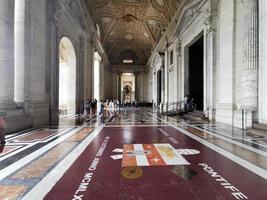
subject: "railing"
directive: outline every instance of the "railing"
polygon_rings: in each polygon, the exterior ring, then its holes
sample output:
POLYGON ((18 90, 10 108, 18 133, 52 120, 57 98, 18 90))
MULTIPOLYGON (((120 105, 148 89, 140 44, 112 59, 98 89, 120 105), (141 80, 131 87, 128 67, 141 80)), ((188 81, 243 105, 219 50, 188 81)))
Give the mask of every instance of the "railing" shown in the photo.
POLYGON ((158 109, 159 108, 161 111, 161 114, 168 115, 173 115, 178 113, 182 113, 185 112, 185 105, 184 101, 179 101, 177 102, 165 103, 161 105, 162 109, 161 107, 161 110, 159 105, 158 109))
MULTIPOLYGON (((166 104, 166 103, 161 105, 162 109, 161 110, 159 105, 158 107, 158 111, 162 110, 161 111, 161 114, 166 115, 178 115, 176 116, 183 114, 183 113, 192 112, 195 110, 195 106, 191 109, 186 108, 185 102, 183 101, 179 101, 177 102, 173 102, 166 104)), ((200 117, 204 119, 204 118, 209 119, 209 107, 207 107, 204 111, 197 114, 194 116, 200 117)))

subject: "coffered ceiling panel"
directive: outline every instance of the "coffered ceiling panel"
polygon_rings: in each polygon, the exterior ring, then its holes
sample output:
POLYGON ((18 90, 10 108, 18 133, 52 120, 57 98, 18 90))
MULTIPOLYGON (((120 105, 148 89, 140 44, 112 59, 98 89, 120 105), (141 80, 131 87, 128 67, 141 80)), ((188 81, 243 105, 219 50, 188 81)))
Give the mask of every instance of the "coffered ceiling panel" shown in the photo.
POLYGON ((84 0, 94 23, 98 25, 100 29, 101 40, 107 53, 111 64, 122 64, 124 59, 132 59, 134 65, 144 65, 148 60, 153 50, 163 34, 177 9, 179 6, 181 0, 84 0))

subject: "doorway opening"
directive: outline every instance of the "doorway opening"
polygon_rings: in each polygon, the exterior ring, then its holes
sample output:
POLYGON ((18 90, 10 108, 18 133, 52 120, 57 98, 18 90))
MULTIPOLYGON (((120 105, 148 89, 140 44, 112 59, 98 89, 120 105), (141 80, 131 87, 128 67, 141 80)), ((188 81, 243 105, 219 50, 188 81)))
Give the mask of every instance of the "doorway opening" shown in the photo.
POLYGON ((121 101, 127 104, 129 104, 135 101, 136 99, 135 93, 136 89, 135 83, 136 79, 135 75, 132 73, 123 73, 121 79, 121 101))
POLYGON ((162 77, 162 73, 160 69, 157 73, 157 104, 158 106, 161 102, 161 92, 162 86, 161 88, 162 79, 161 81, 162 77))
POLYGON ((132 99, 132 87, 131 83, 126 83, 126 85, 124 85, 123 90, 123 101, 127 103, 131 103, 132 99))
POLYGON ((203 34, 200 39, 199 39, 189 47, 188 51, 189 59, 189 69, 188 73, 189 77, 188 81, 190 82, 188 83, 189 89, 189 98, 193 98, 194 99, 194 103, 196 107, 196 110, 203 111, 204 93, 204 75, 203 70, 204 72, 204 66, 203 62, 204 58, 204 53, 203 34))
POLYGON ((72 115, 75 115, 76 111, 76 57, 74 48, 71 42, 67 37, 63 37, 60 41, 59 48, 59 105, 59 116, 60 118, 72 115))

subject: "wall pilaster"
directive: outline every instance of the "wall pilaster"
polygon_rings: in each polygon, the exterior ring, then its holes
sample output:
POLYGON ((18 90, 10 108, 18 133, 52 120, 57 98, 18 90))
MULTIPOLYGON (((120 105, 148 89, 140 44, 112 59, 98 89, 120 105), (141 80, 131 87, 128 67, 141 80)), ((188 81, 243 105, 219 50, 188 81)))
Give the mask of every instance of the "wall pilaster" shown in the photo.
POLYGON ((262 123, 267 123, 267 1, 265 0, 259 0, 259 122, 262 123))
POLYGON ((15 108, 14 97, 14 25, 13 27, 14 21, 14 1, 6 0, 2 0, 0 3, 0 24, 1 28, 0 35, 0 50, 1 48, 0 62, 0 110, 9 110, 15 108))
POLYGON ((256 111, 258 107, 258 14, 257 1, 253 0, 242 0, 243 9, 243 49, 243 58, 242 62, 243 66, 242 83, 242 95, 243 93, 242 102, 242 107, 252 111, 256 111))

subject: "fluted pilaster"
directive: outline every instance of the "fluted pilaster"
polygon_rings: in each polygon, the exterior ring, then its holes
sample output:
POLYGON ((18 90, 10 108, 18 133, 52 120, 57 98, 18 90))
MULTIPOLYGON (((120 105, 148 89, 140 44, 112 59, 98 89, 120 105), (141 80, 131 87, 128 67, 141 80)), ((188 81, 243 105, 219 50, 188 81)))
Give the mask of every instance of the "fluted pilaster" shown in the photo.
POLYGON ((14 99, 14 25, 13 27, 14 21, 14 1, 2 0, 0 3, 0 24, 1 28, 0 35, 0 46, 1 50, 0 61, 0 110, 7 110, 15 108, 14 99))
POLYGON ((258 16, 257 1, 253 0, 242 0, 243 22, 243 59, 242 64, 243 62, 242 87, 243 91, 242 106, 247 109, 256 110, 258 106, 258 16))

